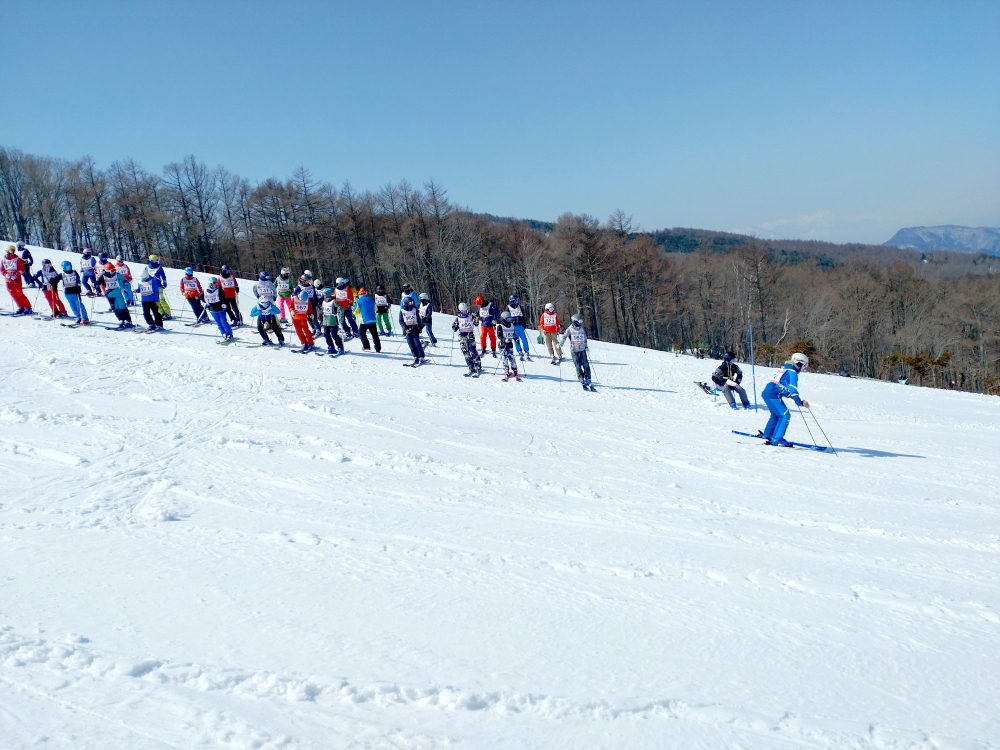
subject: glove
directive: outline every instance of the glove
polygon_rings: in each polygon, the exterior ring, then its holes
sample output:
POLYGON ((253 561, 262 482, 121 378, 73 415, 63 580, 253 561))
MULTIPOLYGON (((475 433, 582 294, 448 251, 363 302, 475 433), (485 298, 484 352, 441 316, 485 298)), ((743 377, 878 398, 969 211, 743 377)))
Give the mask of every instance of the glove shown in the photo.
POLYGON ((808 409, 810 406, 808 401, 803 400, 801 403, 801 406, 808 409))
POLYGON ((731 387, 735 388, 739 386, 737 383, 730 379, 728 381, 727 379, 725 385, 731 387))

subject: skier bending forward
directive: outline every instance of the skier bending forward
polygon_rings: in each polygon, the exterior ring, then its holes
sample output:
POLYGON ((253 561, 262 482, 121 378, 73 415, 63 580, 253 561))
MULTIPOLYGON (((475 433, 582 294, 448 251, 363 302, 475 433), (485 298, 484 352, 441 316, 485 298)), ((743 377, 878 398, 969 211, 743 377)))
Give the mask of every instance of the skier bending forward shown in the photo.
POLYGON ((801 399, 798 390, 798 374, 808 367, 808 357, 801 353, 794 353, 781 369, 777 371, 772 379, 763 389, 762 396, 771 413, 769 420, 762 434, 768 444, 788 448, 792 444, 785 440, 784 436, 790 421, 790 411, 781 399, 789 397, 799 406, 809 408, 809 403, 801 399))

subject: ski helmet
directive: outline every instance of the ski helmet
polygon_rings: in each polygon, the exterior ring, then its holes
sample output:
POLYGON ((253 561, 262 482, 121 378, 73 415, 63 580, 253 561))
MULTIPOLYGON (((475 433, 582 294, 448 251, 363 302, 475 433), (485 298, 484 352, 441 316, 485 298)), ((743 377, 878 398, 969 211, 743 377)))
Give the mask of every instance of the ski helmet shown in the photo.
POLYGON ((187 267, 184 269, 184 273, 188 276, 192 276, 194 272, 192 267, 187 267))
POLYGON ((265 281, 269 280, 270 277, 268 272, 266 271, 262 271, 259 275, 259 280, 261 281, 265 281))
POLYGON ((407 309, 411 309, 414 307, 414 303, 412 297, 406 297, 402 302, 403 308, 407 309))
POLYGON ((220 270, 223 276, 230 273, 230 269, 227 265, 223 265, 220 270))
POLYGON ((799 352, 797 352, 791 355, 790 361, 797 366, 799 370, 807 369, 809 364, 809 360, 807 356, 799 352))
POLYGON ((19 240, 17 243, 17 246, 21 248, 22 248, 26 245, 25 244, 23 240, 19 240))
POLYGON ((729 362, 735 360, 736 356, 734 352, 726 352, 722 359, 725 362, 729 362))
POLYGON ((145 280, 150 278, 150 274, 148 269, 144 268, 141 273, 141 279, 145 280))
POLYGON ((578 314, 571 315, 571 323, 577 326, 582 325, 583 319, 582 321, 582 316, 578 314))
POLYGON ((458 309, 460 313, 468 313, 469 309, 467 304, 465 302, 461 302, 458 306, 458 309))
POLYGON ((510 296, 508 301, 510 305, 515 307, 519 305, 520 301, 519 295, 515 293, 510 296))
POLYGON ((118 263, 122 263, 123 261, 121 256, 117 256, 114 260, 118 263))
POLYGON ((89 248, 85 248, 83 251, 83 255, 90 255, 92 252, 93 251, 89 248))
POLYGON ((505 310, 500 314, 500 320, 510 324, 511 319, 511 315, 510 315, 509 311, 505 310))
POLYGON ((428 293, 424 292, 426 293, 420 293, 419 298, 422 301, 429 301, 429 297, 428 293))
POLYGON ((107 256, 103 254, 99 256, 99 262, 102 264, 106 264, 110 261, 109 260, 107 256))
POLYGON ((281 269, 281 275, 282 275, 286 276, 290 274, 290 269, 286 267, 281 269))
POLYGON ((72 270, 72 265, 70 261, 63 261, 62 263, 62 267, 63 271, 67 272, 72 270))
POLYGON ((310 298, 310 294, 308 291, 304 290, 302 291, 301 291, 299 295, 299 299, 302 301, 308 301, 310 298))
POLYGON ((43 259, 42 264, 44 266, 51 266, 51 260, 49 259, 43 259))
POLYGON ((340 279, 337 283, 336 285, 338 289, 344 289, 347 285, 347 280, 345 279, 340 279))
POLYGON ((485 301, 484 296, 480 295, 476 297, 475 302, 476 305, 482 307, 485 301))
POLYGON ((385 289, 383 285, 379 284, 375 289, 376 293, 383 294, 385 293, 385 289))
POLYGON ((323 285, 320 279, 316 279, 313 283, 314 288, 319 289, 321 289, 323 285))
POLYGON ((154 263, 158 261, 158 255, 154 254, 152 254, 147 258, 150 262, 154 263))
POLYGON ((332 297, 333 293, 332 289, 328 287, 327 287, 322 290, 325 297, 332 297))
POLYGON ((216 277, 212 276, 211 278, 210 276, 209 283, 215 285, 219 284, 219 279, 216 277))
POLYGON ((113 265, 109 263, 104 266, 104 272, 107 274, 111 275, 115 273, 115 270, 113 265))
POLYGON ((362 287, 358 290, 358 294, 361 295, 366 295, 367 293, 366 289, 363 287, 362 287))
POLYGON ((308 277, 312 277, 313 275, 311 271, 307 269, 303 272, 303 276, 308 277))
POLYGON ((409 283, 404 283, 402 286, 402 291, 406 292, 410 292, 413 290, 412 289, 409 283))
POLYGON ((555 311, 555 307, 553 303, 550 302, 545 305, 545 310, 551 313, 555 311))
POLYGON ((345 279, 341 277, 337 277, 335 281, 335 285, 339 285, 345 282, 345 279))
POLYGON ((345 277, 344 276, 343 281, 345 284, 349 284, 350 283, 350 279, 347 277, 345 277))

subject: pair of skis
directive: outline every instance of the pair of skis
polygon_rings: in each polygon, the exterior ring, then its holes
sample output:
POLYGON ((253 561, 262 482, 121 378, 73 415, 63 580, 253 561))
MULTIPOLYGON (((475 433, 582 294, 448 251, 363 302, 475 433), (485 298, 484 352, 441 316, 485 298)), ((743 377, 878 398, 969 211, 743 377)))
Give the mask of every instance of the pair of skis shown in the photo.
MULTIPOLYGON (((828 447, 789 441, 789 446, 774 446, 777 447, 788 447, 804 449, 820 452, 824 452, 828 451, 828 447)), ((737 435, 760 439, 765 439, 763 433, 752 434, 735 430, 732 430, 732 433, 737 435)))

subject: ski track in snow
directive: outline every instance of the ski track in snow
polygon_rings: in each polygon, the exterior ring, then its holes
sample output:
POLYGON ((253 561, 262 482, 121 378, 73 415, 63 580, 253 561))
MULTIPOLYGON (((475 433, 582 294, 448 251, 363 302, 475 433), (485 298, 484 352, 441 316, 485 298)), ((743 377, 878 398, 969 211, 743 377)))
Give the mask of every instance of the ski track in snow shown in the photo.
MULTIPOLYGON (((327 358, 215 345, 215 329, 167 323, 176 333, 144 336, 0 317, 0 372, 7 387, 0 411, 0 748, 1000 748, 1000 508, 996 436, 1000 399, 808 373, 801 385, 841 455, 772 449, 729 430, 756 431, 767 412, 732 412, 697 389, 716 363, 593 342, 596 395, 582 392, 568 363, 554 368, 543 358, 521 365, 525 381, 503 383, 494 375, 466 380, 461 354, 442 336, 431 367, 405 369, 400 336, 383 339, 384 355, 327 358)), ((791 439, 814 442, 794 414, 791 439)), ((78 256, 39 249, 34 256, 78 261, 78 256)), ((177 271, 171 271, 171 303, 178 312, 177 271)), ((436 315, 438 332, 449 332, 450 318, 436 315)))

